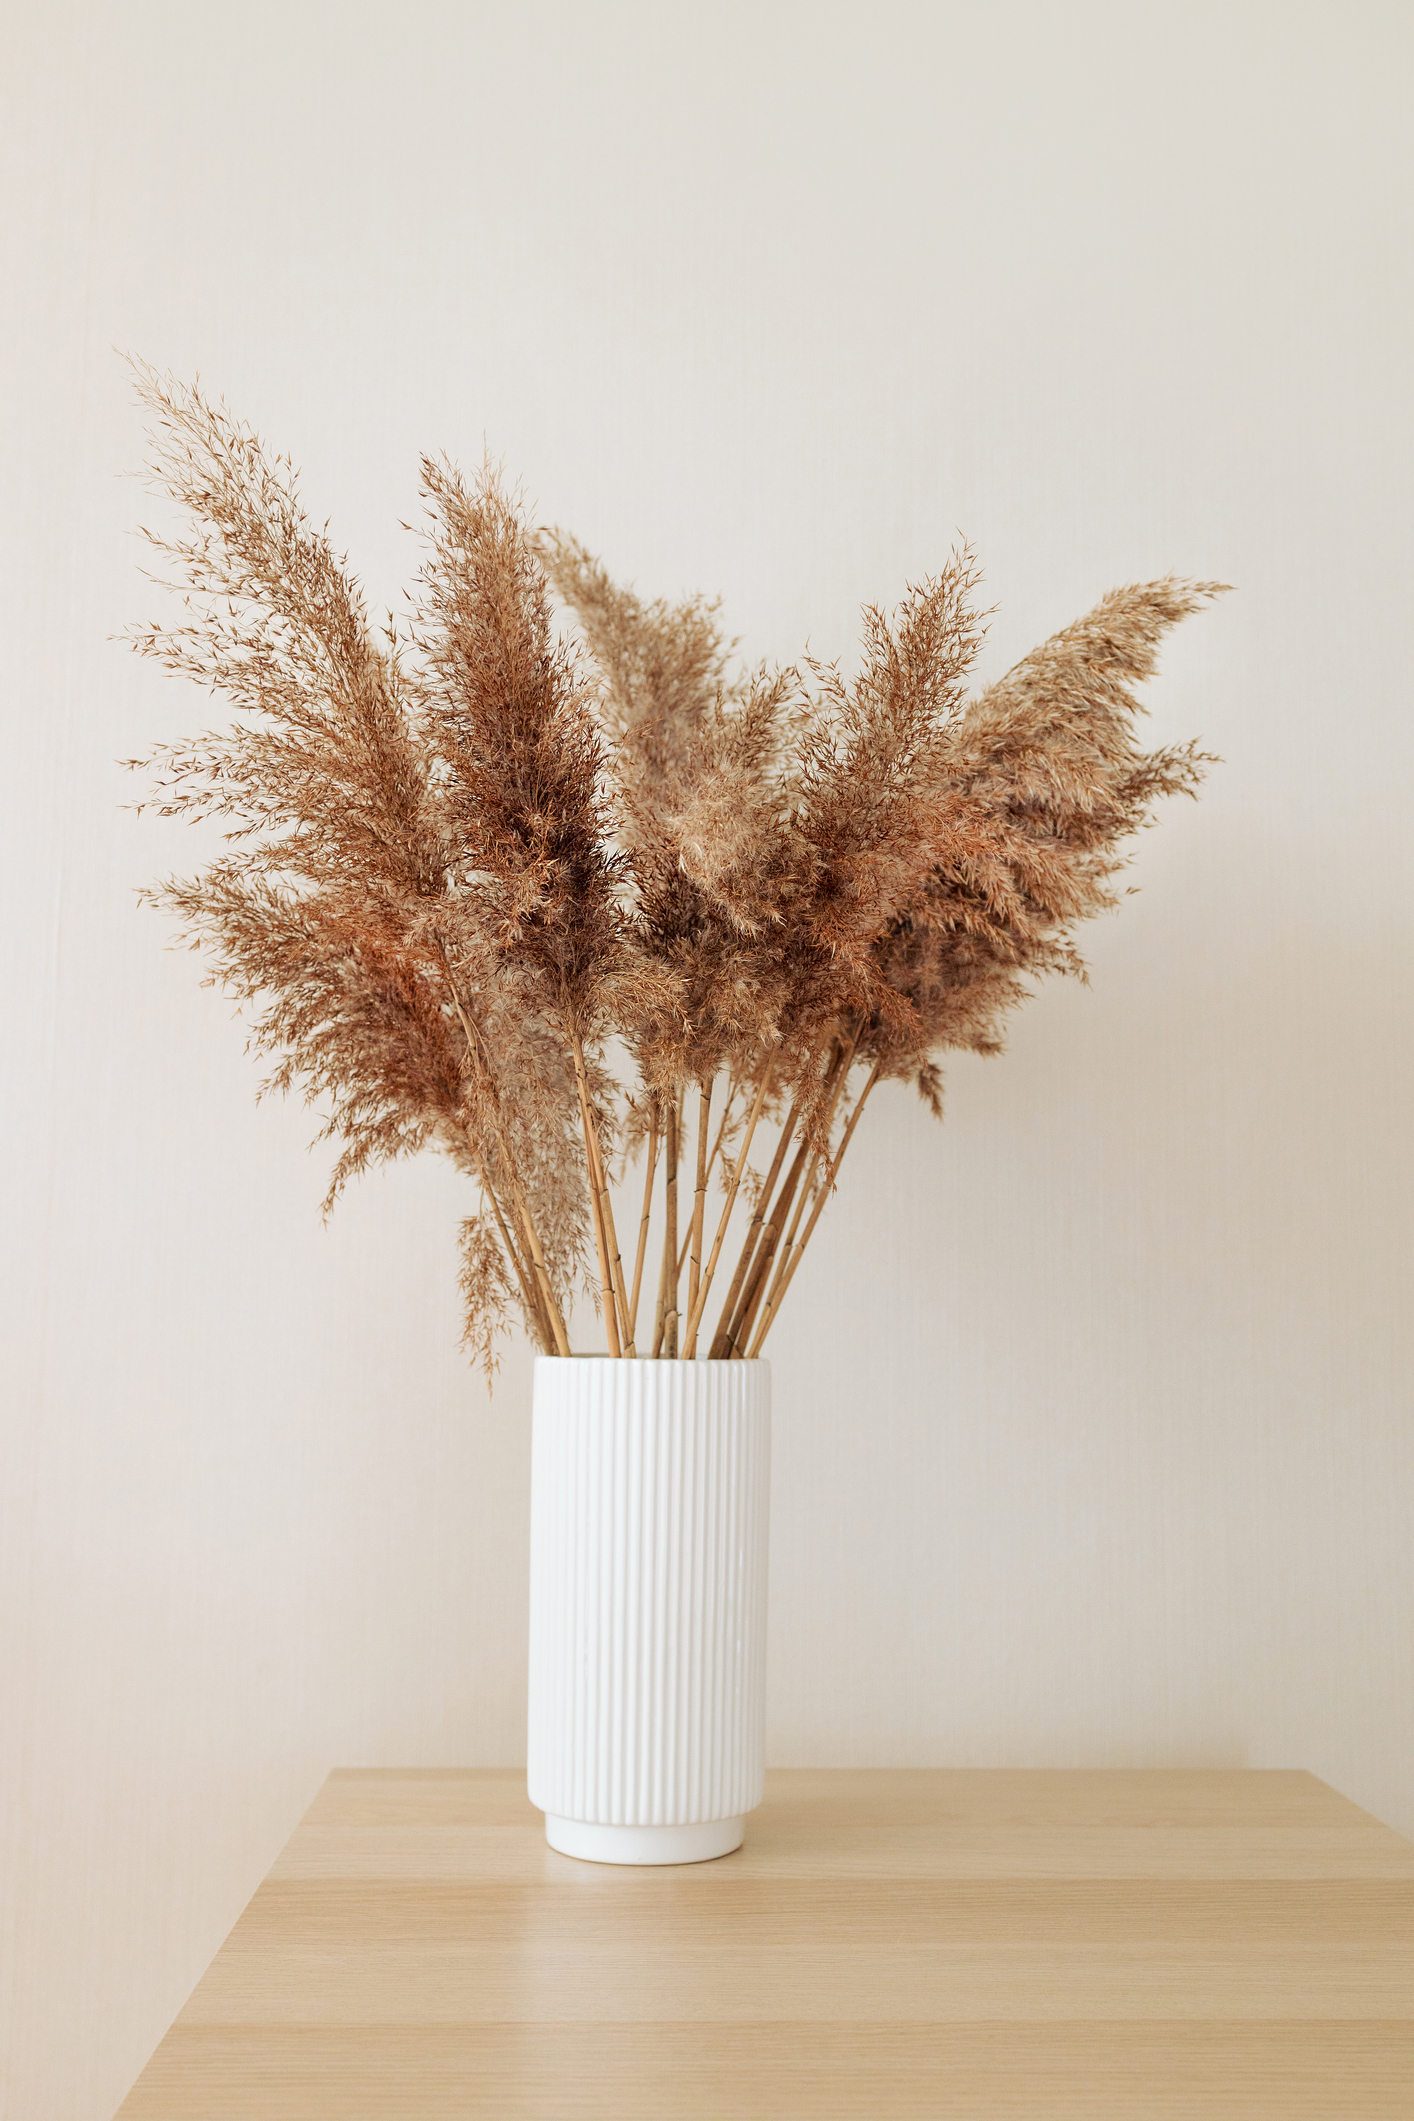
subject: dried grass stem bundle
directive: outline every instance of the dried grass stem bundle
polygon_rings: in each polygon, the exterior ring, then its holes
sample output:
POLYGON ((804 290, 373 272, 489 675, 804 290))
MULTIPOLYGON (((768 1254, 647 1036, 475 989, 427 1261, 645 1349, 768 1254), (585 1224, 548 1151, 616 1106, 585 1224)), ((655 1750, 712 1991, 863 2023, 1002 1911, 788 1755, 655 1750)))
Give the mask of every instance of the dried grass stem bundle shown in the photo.
POLYGON ((408 625, 373 631, 359 584, 302 505, 293 468, 203 393, 137 366, 138 392, 153 418, 153 485, 185 515, 181 530, 145 533, 182 601, 176 623, 138 628, 135 649, 228 702, 233 725, 161 747, 142 765, 163 816, 221 821, 227 848, 201 875, 154 891, 248 1013, 251 1047, 274 1062, 268 1088, 302 1091, 339 1147, 327 1203, 373 1162, 440 1146, 481 1196, 461 1229, 468 1344, 490 1372, 498 1333, 516 1310, 537 1347, 566 1356, 575 1291, 594 1297, 611 1354, 633 1356, 655 1216, 662 1222, 651 1354, 692 1357, 737 1215, 750 1207, 708 1352, 716 1360, 759 1357, 804 1256, 878 1083, 910 1082, 937 1112, 947 1051, 1000 1052, 1005 1019, 1046 974, 1083 975, 1077 925, 1113 905, 1126 845, 1167 794, 1195 794, 1210 759, 1191 745, 1141 750, 1135 686, 1152 676, 1162 635, 1223 587, 1169 578, 1117 590, 977 696, 966 688, 981 634, 975 560, 964 547, 890 612, 865 609, 860 668, 737 669, 713 603, 644 603, 563 532, 535 533, 492 465, 469 482, 445 459, 423 460, 424 554, 408 625), (611 1180, 642 1147, 643 1173, 631 1286, 620 1253, 611 1180), (687 1229, 678 1209, 685 1126, 694 1144, 687 1229), (707 1246, 708 1197, 720 1165, 721 1200, 707 1246), (773 1126, 775 1149, 762 1173, 752 1155, 773 1126), (636 1081, 621 1085, 609 1054, 626 1054, 636 1081), (562 630, 555 596, 579 624, 578 639, 562 630))

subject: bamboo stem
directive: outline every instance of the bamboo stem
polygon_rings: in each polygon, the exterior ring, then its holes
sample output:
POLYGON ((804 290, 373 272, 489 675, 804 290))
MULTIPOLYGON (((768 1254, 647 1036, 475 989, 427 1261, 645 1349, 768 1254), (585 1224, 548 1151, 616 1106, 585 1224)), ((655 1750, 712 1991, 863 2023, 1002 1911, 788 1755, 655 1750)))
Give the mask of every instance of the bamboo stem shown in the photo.
MULTIPOLYGON (((724 1313, 713 1351, 736 1358, 743 1354, 743 1342, 760 1303, 777 1246, 785 1216, 789 1213, 812 1136, 809 1131, 802 1139, 777 1199, 770 1203, 770 1214, 767 1220, 770 1180, 763 1194, 754 1221, 761 1226, 757 1236, 748 1231, 748 1244, 752 1246, 749 1275, 743 1264, 738 1268, 746 1283, 733 1314, 724 1313)), ((831 1053, 821 1086, 821 1097, 830 1092, 837 1084, 845 1050, 837 1038, 831 1041, 831 1053)), ((789 1133, 804 1105, 804 1093, 796 1098, 772 1170, 773 1175, 779 1168, 789 1133)))
POLYGON ((709 1182, 722 1148, 730 1117, 731 1109, 739 1088, 737 1077, 734 1072, 729 1074, 726 1097, 720 1121, 715 1134, 708 1160, 707 1173, 709 1182))
POLYGON ((598 1255, 602 1308, 610 1356, 618 1358, 622 1353, 618 1314, 618 1305, 609 1258, 607 1236, 604 1222, 602 1173, 599 1165, 597 1136, 591 1112, 583 1051, 577 1028, 567 1013, 588 1174, 592 1217, 598 1255))
MULTIPOLYGON (((675 1144, 673 1125, 676 1110, 675 1095, 664 1112, 665 1206, 665 1226, 661 1249, 660 1266, 655 1314, 655 1330, 651 1353, 655 1359, 660 1356, 664 1340, 670 1254, 667 1228, 669 1204, 667 1198, 672 1169, 671 1154, 675 1144)), ((671 1205, 675 1207, 675 1196, 671 1205)))
POLYGON ((665 1243, 663 1247, 660 1265, 658 1293, 655 1309, 655 1324, 651 1355, 653 1359, 659 1358, 662 1352, 665 1330, 668 1278, 668 1257, 665 1243))
POLYGON ((518 1245, 512 1234, 504 1207, 496 1192, 482 1158, 478 1163, 477 1172, 485 1200, 489 1203, 496 1225, 501 1244, 515 1271, 530 1320, 537 1335, 543 1339, 548 1335, 548 1322, 539 1301, 532 1270, 528 1264, 523 1245, 518 1245))
POLYGON ((510 1187, 512 1202, 523 1224, 544 1303, 549 1314, 556 1350, 561 1357, 569 1357, 570 1349, 566 1325, 553 1289, 537 1228, 518 1176, 510 1161, 498 1127, 498 1139, 501 1143, 503 1156, 507 1157, 508 1183, 510 1187))
MULTIPOLYGON (((738 1087, 735 1076, 729 1078, 727 1100, 708 1159, 707 1176, 709 1184, 723 1141, 730 1115, 731 1105, 738 1087)), ((692 1234, 690 1224, 678 1254, 677 1266, 679 1277, 686 1262, 692 1234)))
POLYGON ((646 1162, 643 1203, 628 1318, 629 1346, 634 1344, 642 1278, 651 1216, 652 1190, 658 1152, 659 1113, 658 1100, 655 1094, 650 1102, 650 1128, 646 1162))
POLYGON ((769 1203, 800 1111, 800 1100, 797 1096, 787 1115, 777 1146, 747 1231, 709 1353, 712 1358, 727 1357, 731 1348, 730 1330, 741 1289, 751 1264, 769 1203))
POLYGON ((857 1100, 826 1178, 822 1185, 803 1235, 779 1287, 773 1291, 750 1349, 751 1357, 757 1356, 801 1259, 828 1197, 832 1193, 839 1169, 868 1096, 878 1080, 882 1063, 877 1060, 857 1100))
POLYGON ((811 1185, 822 1156, 818 1144, 812 1151, 803 1182, 799 1189, 789 1227, 785 1234, 784 1243, 778 1247, 778 1259, 765 1301, 764 1312, 768 1315, 772 1313, 782 1291, 791 1263, 800 1222, 811 1197, 811 1185))
POLYGON ((676 1359, 678 1345, 677 1270, 677 1178, 680 1144, 680 1095, 675 1095, 668 1109, 667 1124, 664 1249, 659 1304, 659 1320, 654 1347, 655 1356, 661 1351, 666 1358, 676 1359))
POLYGON ((570 1352, 566 1325, 553 1291, 538 1232, 515 1165, 501 1120, 499 1091, 479 1031, 465 1008, 443 942, 434 934, 434 940, 474 1066, 478 1069, 491 1101, 494 1134, 505 1169, 512 1204, 522 1223, 558 1354, 567 1357, 570 1352))
POLYGON ((590 1095, 582 1039, 572 1012, 566 1003, 566 1019, 571 1039, 589 1170, 596 1211, 596 1237, 601 1239, 601 1281, 611 1353, 616 1356, 623 1352, 631 1356, 635 1353, 628 1327, 628 1303, 606 1166, 590 1095), (607 1260, 607 1279, 603 1271, 607 1260), (609 1315, 611 1301, 613 1316, 609 1315))
POLYGON ((498 1126, 498 1140, 507 1163, 507 1176, 513 1205, 522 1222, 545 1306, 549 1314, 556 1350, 561 1357, 569 1357, 570 1350, 566 1325, 554 1293, 540 1240, 529 1205, 514 1166, 509 1160, 503 1137, 498 1126))
POLYGON ((773 1053, 766 1063, 758 1086, 725 1204, 720 1217, 711 1251, 696 1301, 691 1310, 684 1352, 688 1358, 695 1357, 700 1320, 706 1304, 725 1236, 774 1069, 775 1057, 773 1053))
POLYGON ((519 1250, 514 1244, 502 1208, 493 1188, 483 1172, 483 1188, 492 1210, 504 1249, 509 1257, 517 1279, 527 1320, 533 1327, 545 1353, 552 1355, 555 1351, 553 1335, 534 1286, 533 1275, 528 1275, 519 1250))
POLYGON ((598 1155, 601 1185, 601 1210, 605 1226, 615 1298, 625 1344, 625 1354, 631 1357, 636 1353, 628 1321, 628 1301, 607 1173, 596 1132, 596 1154, 598 1155))
MULTIPOLYGON (((692 1215, 688 1291, 688 1314, 695 1317, 700 1283, 707 1180, 708 1129, 709 1125, 712 1083, 710 1078, 699 1085, 699 1100, 697 1134, 697 1172, 692 1215)), ((690 1356, 692 1349, 686 1346, 684 1353, 690 1356)))
POLYGON ((747 1342, 764 1294, 784 1221, 790 1209, 812 1146, 807 1135, 800 1142, 769 1218, 764 1226, 753 1264, 729 1333, 731 1359, 739 1359, 745 1355, 747 1342))
MULTIPOLYGON (((832 1090, 812 1148, 811 1157, 795 1201, 794 1211, 782 1245, 778 1247, 779 1260, 765 1303, 766 1313, 773 1311, 788 1277, 800 1223, 812 1196, 812 1183, 821 1160, 829 1161, 829 1135, 841 1095, 845 1087, 857 1044, 857 1030, 839 1056, 832 1090)), ((827 1187, 834 1182, 831 1178, 823 1182, 827 1187)))

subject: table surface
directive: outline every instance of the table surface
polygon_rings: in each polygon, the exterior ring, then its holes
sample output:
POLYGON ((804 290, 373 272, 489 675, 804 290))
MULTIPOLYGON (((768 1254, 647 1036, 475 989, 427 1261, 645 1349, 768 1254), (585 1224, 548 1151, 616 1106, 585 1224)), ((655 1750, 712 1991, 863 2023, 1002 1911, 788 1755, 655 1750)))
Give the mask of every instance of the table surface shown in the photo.
POLYGON ((1414 1847, 1306 1772, 775 1771, 738 1853, 702 1865, 637 1870, 585 1864, 551 1853, 519 1772, 398 1770, 332 1774, 121 2109, 120 2121, 462 2121, 469 2116, 675 2121, 837 2117, 1166 2121, 1170 2117, 1409 2121, 1414 2112, 1414 1847))

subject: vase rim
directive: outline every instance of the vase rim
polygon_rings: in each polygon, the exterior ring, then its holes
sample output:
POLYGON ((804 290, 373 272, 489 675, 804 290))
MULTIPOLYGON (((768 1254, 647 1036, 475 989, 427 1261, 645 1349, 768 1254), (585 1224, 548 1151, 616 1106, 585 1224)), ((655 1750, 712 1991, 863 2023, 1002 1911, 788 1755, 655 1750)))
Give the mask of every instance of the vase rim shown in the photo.
MULTIPOLYGON (((564 1356, 536 1353, 534 1359, 537 1364, 577 1363, 590 1361, 657 1368, 675 1367, 730 1367, 733 1359, 702 1356, 687 1358, 613 1356, 606 1351, 583 1351, 564 1356)), ((737 1358, 743 1366, 767 1367, 767 1359, 762 1357, 737 1358)))

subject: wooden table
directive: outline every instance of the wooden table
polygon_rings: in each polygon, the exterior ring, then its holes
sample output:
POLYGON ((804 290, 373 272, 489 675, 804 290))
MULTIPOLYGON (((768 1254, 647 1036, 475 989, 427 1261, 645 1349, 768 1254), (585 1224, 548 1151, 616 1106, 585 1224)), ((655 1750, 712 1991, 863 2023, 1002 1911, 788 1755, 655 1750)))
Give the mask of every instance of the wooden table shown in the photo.
POLYGON ((1046 2121, 1187 2117, 1407 2121, 1414 2115, 1414 1847, 1308 1774, 1296 1772, 777 1771, 740 1853, 700 1866, 638 1872, 579 1863, 550 1853, 518 1772, 346 1771, 332 1775, 121 2109, 121 2121, 415 2121, 481 2116, 616 2121, 1027 2116, 1046 2121))

